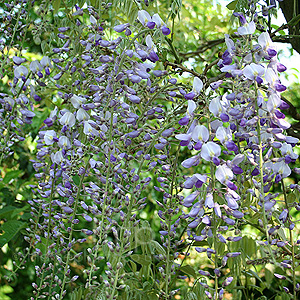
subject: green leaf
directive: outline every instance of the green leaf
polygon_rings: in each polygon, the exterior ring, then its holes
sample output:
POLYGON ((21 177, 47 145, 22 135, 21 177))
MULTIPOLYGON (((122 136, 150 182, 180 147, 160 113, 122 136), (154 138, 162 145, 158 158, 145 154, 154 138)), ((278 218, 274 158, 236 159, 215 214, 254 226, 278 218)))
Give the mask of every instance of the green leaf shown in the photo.
POLYGON ((257 273, 252 270, 247 270, 249 271, 243 271, 243 274, 244 272, 247 276, 254 277, 260 281, 261 283, 262 281, 260 277, 257 273))
POLYGON ((226 6, 229 10, 235 10, 236 6, 238 1, 237 0, 235 0, 231 2, 226 6))
POLYGON ((287 239, 284 231, 283 228, 280 227, 277 232, 278 232, 278 234, 283 241, 286 241, 287 239))
POLYGON ((198 300, 198 299, 197 295, 193 292, 188 292, 188 293, 185 298, 185 300, 198 300))
POLYGON ((151 300, 158 300, 158 297, 155 292, 151 291, 153 292, 151 292, 148 294, 147 295, 148 299, 151 300))
POLYGON ((284 291, 281 296, 281 299, 284 300, 290 300, 291 299, 289 294, 285 293, 284 291))
POLYGON ((15 211, 17 211, 17 213, 18 213, 24 209, 22 209, 12 206, 6 206, 1 209, 0 210, 0 219, 3 219, 5 216, 5 220, 6 219, 10 218, 10 214, 14 213, 15 216, 16 212, 15 211))
POLYGON ((269 269, 265 268, 265 274, 266 282, 269 284, 271 284, 273 278, 274 278, 273 274, 269 269))
POLYGON ((165 249, 156 241, 154 240, 153 239, 150 243, 153 248, 155 248, 155 249, 158 254, 162 254, 165 255, 166 253, 165 249))
POLYGON ((147 265, 151 264, 152 261, 150 256, 149 255, 137 254, 132 254, 130 257, 136 262, 142 265, 148 266, 147 265))
POLYGON ((291 19, 288 23, 289 26, 294 26, 298 24, 300 20, 300 14, 298 14, 298 15, 291 19))
POLYGON ((72 177, 73 181, 74 182, 76 186, 79 186, 80 181, 80 177, 77 173, 76 175, 72 177))
POLYGON ((296 201, 296 195, 293 193, 289 193, 287 196, 287 202, 290 204, 296 201))
POLYGON ((23 222, 15 220, 10 220, 6 222, 0 227, 0 228, 3 232, 0 236, 0 247, 2 247, 12 239, 26 224, 23 222))
POLYGON ((132 261, 130 261, 132 271, 135 273, 137 270, 137 265, 132 261))
POLYGON ((256 253, 256 245, 255 241, 251 238, 246 236, 244 236, 242 240, 242 248, 246 255, 250 257, 256 253))
POLYGON ((57 13, 59 9, 61 4, 61 0, 54 0, 53 2, 54 14, 56 14, 57 13))
POLYGON ((207 242, 208 241, 203 240, 205 241, 197 241, 193 243, 193 246, 197 247, 196 246, 198 247, 209 246, 207 242))
POLYGON ((11 171, 7 173, 6 174, 3 180, 3 182, 7 184, 13 179, 20 177, 20 176, 22 172, 22 170, 13 170, 15 171, 11 171))
POLYGON ((150 283, 150 282, 147 281, 143 283, 143 290, 144 292, 150 290, 152 286, 150 283))
POLYGON ((185 274, 189 275, 195 278, 197 277, 197 275, 194 269, 194 268, 189 265, 184 266, 180 267, 180 269, 179 270, 185 274))

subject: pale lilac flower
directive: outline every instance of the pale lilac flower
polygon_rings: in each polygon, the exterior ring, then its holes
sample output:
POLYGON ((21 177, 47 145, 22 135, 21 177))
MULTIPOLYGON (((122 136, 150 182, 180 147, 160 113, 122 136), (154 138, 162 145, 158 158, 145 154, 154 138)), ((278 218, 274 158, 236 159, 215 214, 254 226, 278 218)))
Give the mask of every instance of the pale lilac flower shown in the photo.
POLYGON ((125 23, 127 24, 122 24, 114 26, 114 28, 113 28, 116 32, 120 33, 127 29, 130 25, 129 23, 125 23))
POLYGON ((197 217, 200 211, 201 211, 202 205, 198 202, 196 202, 193 206, 189 213, 189 216, 193 218, 197 217))
POLYGON ((263 32, 263 33, 259 35, 258 40, 259 45, 262 47, 263 51, 264 51, 269 55, 267 56, 274 57, 277 53, 276 48, 271 39, 268 33, 269 32, 263 32))
POLYGON ((193 178, 197 179, 196 180, 195 184, 196 188, 200 188, 204 182, 205 183, 207 180, 207 175, 197 174, 195 174, 194 173, 193 178))
POLYGON ((268 98, 267 104, 266 107, 267 105, 267 110, 270 112, 274 112, 274 110, 280 106, 282 102, 282 101, 278 95, 277 93, 271 93, 271 94, 268 98))
POLYGON ((89 18, 92 25, 97 25, 97 21, 95 17, 92 15, 90 15, 90 18, 89 18))
POLYGON ((209 111, 216 117, 220 116, 221 113, 224 113, 224 108, 221 103, 220 97, 215 97, 217 98, 212 99, 209 105, 209 111))
POLYGON ((26 60, 25 58, 21 58, 17 56, 13 56, 13 62, 17 65, 19 66, 21 64, 27 61, 26 60))
POLYGON ((201 155, 202 158, 207 161, 212 161, 216 156, 216 158, 220 156, 221 152, 221 147, 217 144, 213 142, 208 142, 202 146, 201 155))
POLYGON ((99 133, 92 125, 92 124, 96 125, 97 124, 93 121, 89 120, 90 121, 85 121, 84 124, 84 128, 83 132, 87 135, 91 135, 98 136, 99 134, 99 133))
POLYGON ((225 194, 225 198, 227 201, 228 207, 234 210, 238 209, 239 207, 239 206, 237 202, 239 199, 240 201, 240 197, 234 190, 227 188, 227 192, 225 194))
POLYGON ((220 219, 222 217, 222 213, 220 207, 221 206, 217 203, 215 203, 214 208, 215 213, 220 219))
POLYGON ((60 162, 64 159, 63 156, 62 150, 57 151, 59 152, 53 153, 51 155, 51 159, 53 163, 60 164, 60 162))
POLYGON ((259 77, 263 76, 265 72, 265 68, 261 65, 259 64, 251 63, 251 64, 246 66, 243 71, 243 75, 248 79, 250 80, 254 80, 258 77, 259 77))
POLYGON ((47 130, 46 132, 45 130, 44 140, 46 145, 51 145, 55 142, 54 138, 56 137, 56 132, 53 130, 47 130))
POLYGON ((199 191, 195 191, 195 192, 186 197, 183 201, 183 205, 186 207, 191 207, 193 202, 195 201, 200 194, 200 192, 199 191))
POLYGON ((216 170, 215 175, 218 181, 222 183, 222 184, 226 184, 228 180, 232 180, 233 178, 233 173, 231 169, 225 164, 218 166, 216 170))
POLYGON ((235 47, 234 41, 231 39, 230 38, 228 34, 225 34, 225 41, 227 48, 228 51, 230 55, 234 55, 235 47))
POLYGON ((193 88, 192 92, 188 93, 184 95, 185 99, 190 100, 191 100, 200 93, 203 87, 203 83, 201 79, 197 77, 194 77, 193 84, 193 88))
POLYGON ((198 94, 199 94, 203 88, 203 83, 201 79, 197 77, 194 77, 193 84, 193 91, 197 92, 195 93, 198 94))
POLYGON ((65 136, 60 136, 59 139, 58 144, 60 148, 68 149, 71 148, 71 144, 69 138, 65 136))
POLYGON ((224 128, 226 127, 221 126, 217 128, 216 134, 216 138, 219 139, 222 144, 226 143, 227 141, 231 141, 232 139, 232 132, 230 128, 231 127, 224 128))
POLYGON ((183 126, 183 125, 187 125, 189 122, 190 118, 193 118, 194 114, 194 111, 196 108, 197 107, 195 102, 192 100, 188 100, 188 106, 186 116, 181 119, 180 119, 178 123, 183 126))
POLYGON ((44 56, 41 60, 40 62, 43 67, 45 68, 49 67, 47 68, 53 68, 53 66, 49 57, 48 56, 44 56))
POLYGON ((180 145, 183 146, 187 146, 190 142, 192 135, 191 133, 187 134, 189 133, 185 134, 179 134, 175 135, 175 138, 181 141, 180 145))
POLYGON ((146 45, 148 49, 153 49, 154 48, 154 44, 150 35, 147 35, 145 41, 146 45))
POLYGON ((89 120, 90 118, 89 114, 82 108, 81 108, 77 111, 76 118, 79 122, 89 120))
POLYGON ((281 83, 279 79, 277 74, 276 73, 273 68, 267 68, 266 72, 265 73, 265 78, 268 83, 269 83, 270 87, 278 92, 282 92, 286 90, 286 87, 283 85, 281 83))
POLYGON ((139 12, 138 10, 138 19, 143 26, 147 26, 151 29, 153 29, 154 28, 155 24, 154 22, 153 22, 151 17, 149 13, 148 12, 144 10, 140 10, 139 12), (150 23, 154 23, 154 25, 152 24, 150 23))
POLYGON ((28 69, 24 66, 19 66, 15 68, 14 71, 14 76, 17 78, 26 78, 26 77, 28 74, 28 69))
POLYGON ((212 208, 214 208, 215 204, 213 200, 213 195, 211 193, 207 193, 205 201, 205 207, 212 208))
POLYGON ((286 143, 287 142, 283 143, 281 148, 280 149, 282 155, 287 155, 292 159, 297 159, 298 157, 298 155, 297 154, 293 152, 293 149, 291 145, 286 143))
POLYGON ((284 224, 287 219, 288 215, 288 210, 286 209, 284 209, 281 213, 278 218, 280 220, 281 220, 284 224))
POLYGON ((191 135, 193 140, 197 143, 197 142, 201 142, 204 143, 208 141, 209 137, 209 132, 207 128, 203 125, 198 125, 196 126, 195 126, 194 130, 193 130, 191 135))
POLYGON ((61 125, 66 125, 70 127, 70 128, 74 126, 76 121, 75 118, 74 114, 70 113, 72 112, 66 111, 68 112, 65 112, 63 116, 59 119, 61 125))
POLYGON ((164 23, 160 17, 159 14, 158 15, 157 13, 153 15, 152 18, 152 19, 155 23, 158 28, 161 28, 164 24, 164 23))
POLYGON ((152 17, 152 21, 156 23, 157 28, 161 29, 161 30, 164 36, 165 35, 169 35, 171 31, 170 30, 162 20, 158 14, 154 14, 152 17))
POLYGON ((231 64, 233 65, 226 65, 220 69, 222 72, 226 72, 231 74, 232 76, 237 77, 235 76, 239 76, 244 72, 238 68, 236 64, 231 64))
POLYGON ((77 109, 78 108, 84 103, 86 102, 86 99, 82 97, 75 95, 73 95, 70 100, 73 106, 73 107, 77 109))
POLYGON ((32 61, 30 64, 29 68, 34 74, 37 73, 42 70, 42 67, 39 61, 35 60, 36 61, 32 61))
POLYGON ((289 176, 291 174, 291 170, 289 166, 283 161, 281 161, 273 164, 273 169, 274 173, 278 174, 282 177, 280 178, 285 178, 289 176))
POLYGON ((189 168, 193 166, 197 166, 199 163, 199 156, 197 155, 192 157, 191 157, 183 161, 181 164, 184 168, 189 168))
POLYGON ((245 25, 240 27, 237 30, 238 34, 243 35, 249 35, 254 33, 256 29, 256 27, 254 21, 252 21, 248 23, 243 24, 245 25))

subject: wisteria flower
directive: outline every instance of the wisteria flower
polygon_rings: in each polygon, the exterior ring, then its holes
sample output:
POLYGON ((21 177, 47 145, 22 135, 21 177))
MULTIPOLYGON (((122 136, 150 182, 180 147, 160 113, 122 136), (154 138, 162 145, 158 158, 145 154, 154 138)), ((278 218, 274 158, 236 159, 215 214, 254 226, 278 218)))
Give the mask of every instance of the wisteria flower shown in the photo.
POLYGON ((51 155, 51 159, 53 163, 60 164, 63 159, 64 159, 62 150, 57 151, 59 152, 53 153, 51 155))
POLYGON ((228 207, 234 210, 238 209, 239 207, 238 203, 237 202, 240 198, 240 196, 233 190, 229 188, 227 188, 227 192, 225 194, 225 198, 227 201, 227 203, 228 207))
POLYGON ((191 136, 193 140, 197 143, 195 147, 196 150, 198 150, 201 148, 202 144, 208 141, 209 137, 209 132, 207 128, 203 125, 197 125, 192 132, 191 136))
POLYGON ((70 127, 70 128, 74 126, 76 121, 75 118, 74 114, 70 113, 72 112, 66 111, 68 112, 65 112, 63 116, 59 119, 61 125, 66 125, 70 127))
POLYGON ((188 124, 190 120, 190 118, 193 118, 194 114, 194 112, 197 106, 195 102, 192 100, 188 100, 188 106, 186 116, 181 119, 180 119, 178 123, 183 126, 188 124))
POLYGON ((56 132, 53 130, 47 130, 46 132, 45 130, 44 140, 46 145, 51 145, 55 142, 56 132))
POLYGON ((58 144, 60 148, 68 149, 71 148, 71 143, 68 137, 64 136, 60 136, 59 139, 58 144))
POLYGON ((287 142, 284 142, 281 147, 280 150, 282 155, 287 155, 292 159, 297 159, 298 157, 298 155, 297 154, 293 152, 293 149, 291 145, 286 143, 287 142))
POLYGON ((255 23, 256 22, 252 21, 248 23, 243 24, 245 25, 240 27, 237 30, 238 34, 243 35, 250 35, 254 33, 256 29, 255 23))
POLYGON ((89 120, 90 118, 89 114, 82 108, 81 108, 77 111, 76 118, 79 122, 82 121, 89 120))
POLYGON ((232 170, 225 164, 221 165, 219 165, 216 170, 215 174, 216 178, 220 183, 225 184, 229 181, 232 180, 234 175, 233 174, 232 170))
POLYGON ((271 39, 268 32, 263 32, 258 38, 258 42, 259 44, 266 53, 267 53, 269 57, 272 57, 276 56, 277 53, 276 48, 271 39))
POLYGON ((87 135, 89 135, 98 136, 99 134, 99 133, 92 125, 96 126, 95 125, 97 124, 93 121, 89 120, 90 121, 85 121, 84 124, 84 128, 83 132, 87 135))
POLYGON ((148 28, 153 29, 155 26, 156 25, 155 22, 153 22, 152 18, 148 12, 144 10, 140 10, 139 12, 138 10, 138 19, 143 26, 147 26, 148 28))
POLYGON ((19 66, 14 69, 14 74, 15 78, 20 78, 25 79, 28 74, 28 69, 24 66, 19 66))
POLYGON ((274 173, 278 174, 282 177, 280 178, 285 178, 289 176, 291 174, 291 170, 289 166, 283 161, 281 161, 273 164, 273 169, 274 173))
POLYGON ((208 161, 212 161, 216 164, 221 153, 221 147, 217 144, 213 142, 208 142, 202 146, 201 152, 201 156, 204 160, 208 161))
POLYGON ((209 105, 209 111, 216 117, 220 116, 221 113, 225 112, 224 108, 221 103, 220 98, 221 97, 217 97, 213 99, 212 99, 209 105))
POLYGON ((261 77, 263 76, 265 72, 265 68, 263 66, 259 64, 251 63, 251 64, 246 66, 243 71, 243 74, 247 79, 252 80, 256 80, 259 82, 257 83, 262 83, 262 81, 263 81, 261 77))
POLYGON ((197 77, 194 77, 193 84, 193 88, 192 92, 188 93, 184 95, 185 99, 190 100, 191 100, 200 93, 203 87, 203 83, 201 79, 197 77))
POLYGON ((78 109, 82 104, 86 102, 86 99, 82 97, 75 95, 73 95, 70 100, 74 108, 78 109))

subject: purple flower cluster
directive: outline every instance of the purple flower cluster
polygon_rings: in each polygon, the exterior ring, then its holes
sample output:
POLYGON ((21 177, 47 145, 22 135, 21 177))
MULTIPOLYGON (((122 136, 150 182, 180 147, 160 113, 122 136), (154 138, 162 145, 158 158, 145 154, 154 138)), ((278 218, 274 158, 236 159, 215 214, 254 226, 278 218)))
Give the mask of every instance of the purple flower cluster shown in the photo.
MULTIPOLYGON (((170 158, 165 154, 156 154, 162 151, 167 153, 168 139, 175 131, 170 120, 172 113, 166 113, 165 107, 156 100, 157 95, 170 99, 169 92, 177 81, 171 80, 161 91, 158 84, 168 75, 167 71, 158 69, 155 64, 159 59, 156 47, 150 34, 152 25, 146 29, 142 27, 132 40, 127 39, 129 24, 118 25, 114 28, 117 33, 125 32, 125 37, 121 34, 110 41, 104 38, 105 27, 99 27, 99 17, 96 11, 91 7, 86 11, 77 6, 73 15, 76 20, 76 25, 72 30, 82 37, 79 42, 70 38, 71 27, 59 27, 58 42, 50 58, 45 55, 41 61, 31 62, 30 71, 21 63, 15 70, 16 83, 25 80, 29 72, 43 88, 57 90, 52 100, 57 104, 45 120, 38 134, 36 159, 32 161, 36 172, 35 176, 39 182, 38 186, 33 186, 36 196, 30 202, 32 213, 31 227, 27 230, 33 237, 34 255, 42 257, 43 265, 36 268, 37 282, 33 285, 36 298, 52 296, 61 299, 67 292, 68 283, 74 282, 79 276, 71 277, 70 262, 79 261, 88 265, 85 271, 87 289, 97 288, 99 284, 94 274, 99 270, 99 260, 105 260, 108 268, 100 279, 106 286, 105 292, 108 299, 116 299, 119 290, 123 290, 126 277, 125 267, 126 260, 142 242, 137 233, 143 230, 138 215, 146 205, 146 199, 141 193, 146 190, 151 180, 149 176, 142 176, 143 172, 154 171, 160 166, 165 174, 170 174, 170 158), (91 239, 93 243, 85 259, 82 251, 76 252, 77 247, 91 239), (86 25, 78 20, 82 14, 88 14, 91 25, 86 25), (53 291, 51 295, 48 286, 48 281, 52 281, 53 291), (157 122, 157 126, 144 126, 149 122, 157 122), (72 82, 67 82, 68 78, 72 78, 72 82)), ((165 35, 168 31, 162 20, 157 15, 152 18, 165 35)), ((141 15, 147 15, 143 10, 139 15, 140 23, 144 26, 141 15)), ((166 201, 170 198, 170 194, 165 196, 166 201)), ((172 214, 178 214, 178 207, 172 214)), ((179 204, 171 202, 173 207, 179 204)))
MULTIPOLYGON (((282 111, 289 107, 280 97, 280 93, 287 88, 281 84, 278 73, 286 70, 285 66, 278 62, 276 48, 267 32, 256 35, 256 23, 252 20, 248 23, 243 14, 238 14, 242 22, 237 31, 238 38, 235 43, 227 34, 225 38, 227 48, 218 64, 221 71, 225 73, 225 79, 215 84, 211 84, 211 91, 207 90, 208 108, 207 116, 201 120, 196 118, 197 106, 193 100, 188 100, 188 108, 186 116, 178 122, 183 126, 189 125, 187 133, 175 135, 181 145, 193 150, 193 155, 182 162, 183 168, 193 168, 195 174, 187 178, 184 184, 185 189, 196 189, 183 199, 183 206, 190 208, 184 215, 188 223, 188 235, 190 240, 197 242, 213 239, 214 249, 195 247, 198 252, 205 252, 217 269, 225 266, 228 258, 239 256, 241 252, 229 252, 230 246, 222 253, 216 253, 217 245, 240 241, 242 236, 224 236, 225 232, 234 228, 236 223, 245 220, 254 213, 259 217, 259 223, 266 236, 266 244, 284 248, 285 242, 275 237, 271 220, 275 220, 290 229, 295 228, 288 212, 290 207, 280 205, 278 195, 272 192, 272 187, 280 182, 284 186, 283 179, 291 174, 290 166, 298 157, 293 148, 298 142, 297 138, 285 135, 284 131, 291 126, 282 111), (202 166, 207 162, 211 172, 202 166), (199 125, 205 121, 208 125, 199 125), (284 211, 278 213, 279 208, 284 211)), ((202 271, 201 275, 210 277, 210 273, 202 271)), ((269 245, 267 252, 272 256, 272 251, 269 245)), ((222 300, 221 290, 219 296, 222 300)))

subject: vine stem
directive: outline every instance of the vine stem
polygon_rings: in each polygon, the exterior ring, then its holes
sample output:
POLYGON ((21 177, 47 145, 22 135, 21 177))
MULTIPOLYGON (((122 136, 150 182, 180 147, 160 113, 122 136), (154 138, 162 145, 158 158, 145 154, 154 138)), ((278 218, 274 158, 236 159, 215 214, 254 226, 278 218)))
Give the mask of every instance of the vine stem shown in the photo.
MULTIPOLYGON (((258 144, 259 150, 259 164, 260 184, 260 189, 259 194, 260 192, 260 198, 263 210, 263 223, 265 234, 266 234, 267 246, 273 261, 274 262, 276 261, 273 254, 269 241, 269 237, 268 228, 267 226, 268 222, 266 215, 265 201, 264 196, 265 195, 263 181, 264 181, 263 170, 263 165, 264 161, 263 156, 263 146, 261 134, 261 129, 260 118, 257 123, 257 132, 258 140, 259 146, 258 144)), ((258 93, 258 89, 257 82, 255 82, 255 107, 258 115, 259 108, 257 102, 258 93)))
MULTIPOLYGON (((213 229, 213 234, 214 250, 216 251, 215 256, 214 262, 216 270, 218 267, 218 256, 217 247, 218 243, 217 238, 217 223, 215 211, 213 209, 213 226, 212 231, 213 229)), ((213 201, 216 202, 215 195, 216 197, 215 188, 215 167, 213 163, 212 162, 210 163, 211 167, 211 181, 213 193, 213 201)), ((214 299, 217 300, 218 298, 218 277, 216 273, 215 276, 215 290, 214 299)))
MULTIPOLYGON (((83 185, 84 177, 85 177, 89 162, 89 159, 87 159, 83 174, 81 175, 75 200, 75 204, 72 216, 72 220, 74 220, 76 215, 77 209, 78 204, 81 193, 81 188, 83 185)), ((63 296, 64 289, 66 282, 66 276, 67 278, 66 272, 67 274, 70 259, 70 255, 71 251, 68 251, 67 256, 67 257, 64 269, 64 274, 63 281, 61 287, 60 295, 59 300, 63 299, 64 294, 63 296)), ((73 235, 74 222, 71 222, 70 231, 68 242, 68 246, 72 241, 73 235)))
MULTIPOLYGON (((51 226, 50 227, 51 220, 52 202, 53 197, 54 193, 55 180, 55 176, 54 175, 52 179, 51 190, 49 200, 50 205, 49 210, 49 214, 48 225, 47 234, 46 245, 45 249, 48 249, 49 243, 50 230, 51 226)), ((40 282, 37 295, 36 296, 36 300, 37 298, 38 300, 41 289, 41 288, 43 284, 43 280, 45 275, 45 269, 44 267, 40 280, 40 282)), ((46 264, 48 257, 48 255, 46 255, 44 263, 46 264)), ((54 169, 54 174, 55 172, 55 167, 54 169)), ((38 223, 38 220, 37 221, 38 223)))
MULTIPOLYGON (((25 80, 22 84, 18 93, 16 96, 17 99, 20 95, 26 82, 30 76, 31 75, 31 71, 29 71, 27 76, 25 80)), ((8 142, 9 138, 9 134, 11 127, 11 123, 10 121, 7 129, 7 133, 5 137, 4 145, 6 146, 8 142)), ((12 116, 14 113, 14 111, 17 105, 16 100, 12 109, 11 114, 12 116)), ((4 156, 4 151, 3 151, 0 158, 0 164, 1 166, 4 156)))
MULTIPOLYGON (((293 230, 290 228, 289 227, 289 232, 291 248, 292 265, 293 283, 293 299, 297 299, 296 296, 297 296, 296 287, 296 281, 295 266, 296 262, 295 261, 295 247, 293 234, 293 230)), ((283 179, 281 179, 281 183, 284 197, 285 206, 288 212, 288 220, 291 220, 291 217, 288 204, 287 198, 286 191, 283 179)))
MULTIPOLYGON (((169 287, 169 282, 170 278, 169 277, 171 272, 170 267, 170 257, 171 239, 171 235, 170 235, 172 219, 172 215, 170 213, 168 220, 168 242, 166 262, 167 263, 166 270, 166 278, 165 282, 166 286, 165 288, 166 294, 166 299, 168 299, 169 287)), ((174 160, 172 176, 170 191, 171 197, 169 201, 168 209, 171 209, 172 205, 174 184, 175 179, 176 175, 177 165, 179 155, 180 147, 181 147, 180 144, 177 148, 175 160, 174 160)))

